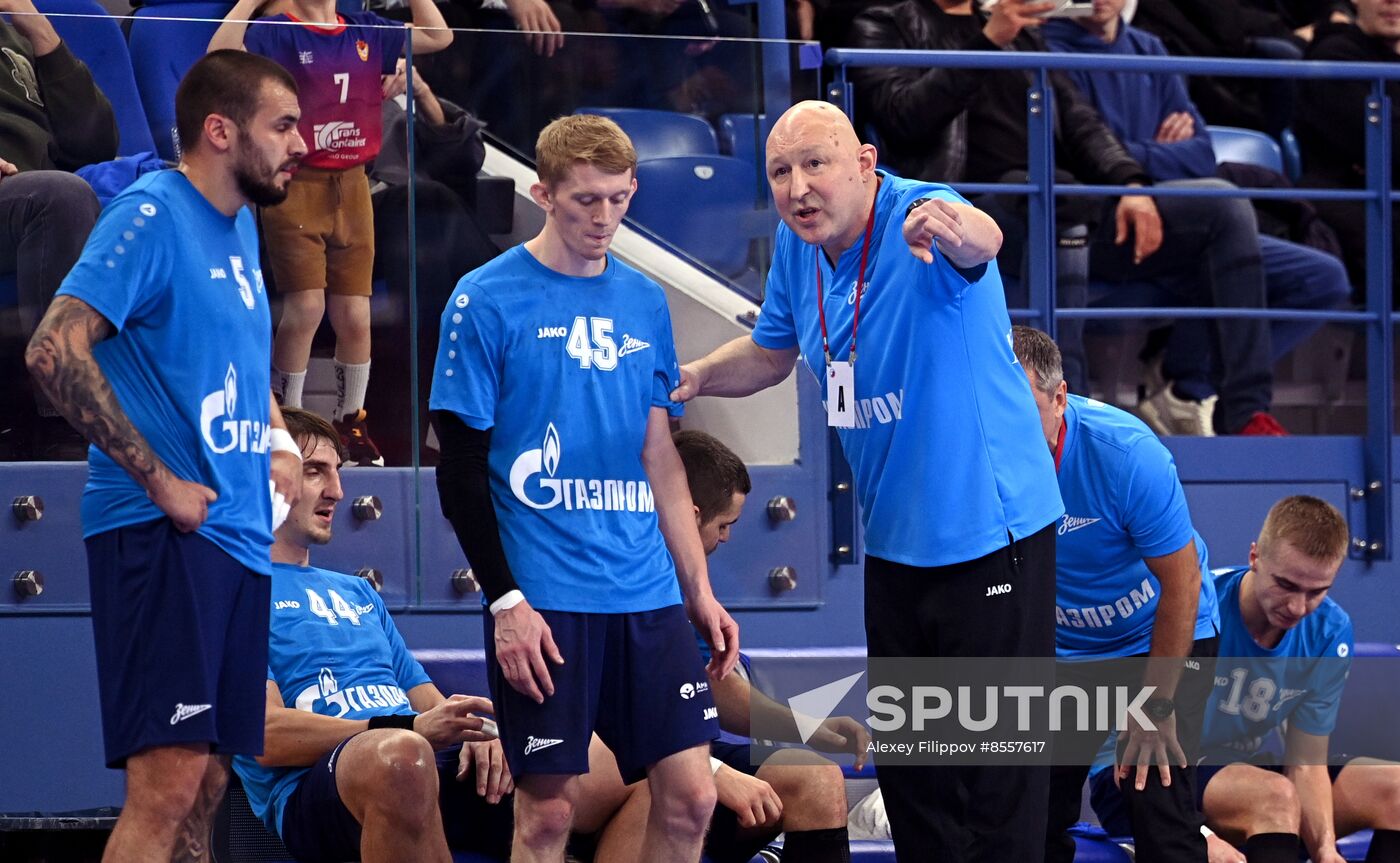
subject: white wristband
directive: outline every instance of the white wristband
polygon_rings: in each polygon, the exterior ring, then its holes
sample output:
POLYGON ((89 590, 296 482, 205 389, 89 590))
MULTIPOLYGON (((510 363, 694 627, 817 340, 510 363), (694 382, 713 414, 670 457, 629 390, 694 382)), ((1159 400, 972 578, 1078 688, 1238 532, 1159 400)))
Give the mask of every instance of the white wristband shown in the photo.
POLYGON ((712 773, 712 775, 716 774, 720 768, 724 766, 724 762, 715 757, 711 756, 709 760, 712 773))
POLYGON ((285 452, 295 455, 299 461, 303 459, 302 451, 287 429, 274 427, 269 430, 269 443, 271 452, 285 452))
POLYGON ((505 610, 512 608, 525 600, 522 592, 518 589, 514 589, 503 595, 489 605, 489 610, 493 616, 505 610))
POLYGON ((1202 824, 1200 830, 1202 836, 1208 838, 1213 835, 1215 835, 1214 831, 1204 824, 1202 824))

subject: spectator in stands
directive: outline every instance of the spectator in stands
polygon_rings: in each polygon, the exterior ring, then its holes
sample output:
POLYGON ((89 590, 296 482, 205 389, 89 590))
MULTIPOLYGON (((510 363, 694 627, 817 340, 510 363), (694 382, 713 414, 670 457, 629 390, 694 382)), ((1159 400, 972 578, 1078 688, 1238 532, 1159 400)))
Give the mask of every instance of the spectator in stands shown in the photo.
MULTIPOLYGON (((283 410, 288 429, 303 454, 301 495, 273 542, 265 746, 262 757, 240 756, 233 762, 253 809, 298 861, 448 861, 451 851, 473 851, 506 859, 510 852, 513 781, 494 730, 489 699, 457 694, 445 698, 411 654, 376 590, 364 579, 311 566, 309 548, 330 543, 335 510, 344 496, 338 470, 345 454, 337 431, 323 418, 289 406, 283 410)), ((596 787, 585 800, 584 822, 592 824, 609 815, 618 791, 596 787)), ((601 747, 600 769, 613 763, 601 747)))
POLYGON ((607 253, 636 188, 636 149, 614 122, 597 116, 573 115, 555 120, 540 133, 536 149, 539 180, 530 191, 546 215, 540 234, 463 277, 444 311, 430 406, 443 453, 437 473, 440 500, 491 605, 483 620, 492 690, 506 755, 517 784, 515 853, 519 860, 560 860, 581 796, 579 775, 588 772, 587 741, 595 730, 616 755, 625 781, 649 778, 653 801, 641 846, 644 860, 696 860, 716 798, 706 753, 718 730, 709 691, 681 698, 681 687, 704 678, 691 623, 714 649, 710 667, 724 677, 738 660, 738 627, 713 597, 684 472, 669 433, 668 414, 679 412, 666 395, 679 378, 665 297, 660 287, 607 253))
MULTIPOLYGON (((415 150, 413 188, 409 188, 408 151, 409 134, 406 94, 383 101, 383 144, 370 172, 375 227, 374 279, 384 285, 394 313, 375 316, 376 370, 381 380, 401 382, 399 386, 377 386, 367 391, 366 408, 371 415, 400 417, 399 422, 376 429, 375 443, 390 464, 409 464, 412 460, 411 424, 403 419, 418 411, 420 434, 430 429, 427 407, 431 378, 426 373, 419 376, 421 394, 409 388, 413 347, 407 336, 408 306, 414 295, 409 277, 415 273, 419 330, 417 342, 418 369, 431 369, 436 354, 438 317, 461 276, 499 255, 501 250, 485 231, 491 217, 477 196, 477 174, 485 158, 482 121, 434 93, 415 61, 413 79, 415 108, 412 138, 415 150), (410 223, 416 242, 410 247, 410 223)), ((419 453, 426 460, 436 453, 425 447, 419 453)))
MULTIPOLYGON (((711 758, 718 798, 706 838, 705 853, 714 862, 748 861, 781 831, 785 834, 783 860, 789 863, 839 863, 850 859, 846 823, 847 809, 843 774, 837 766, 804 750, 782 749, 755 765, 750 744, 718 740, 711 742, 711 758)), ((747 469, 737 455, 716 438, 701 431, 687 430, 673 435, 694 501, 697 525, 707 556, 728 540, 730 528, 738 520, 751 487, 747 469)), ((752 687, 742 666, 726 677, 707 676, 723 730, 733 735, 797 741, 801 739, 791 710, 752 687)), ((635 838, 641 835, 650 802, 644 786, 632 795, 599 836, 595 858, 610 863, 642 863, 635 838)), ((853 753, 858 769, 866 763, 870 738, 864 726, 849 716, 828 717, 806 742, 814 748, 853 753)))
POLYGON ((213 810, 223 794, 229 755, 262 752, 271 534, 276 510, 295 501, 300 455, 269 395, 270 320, 251 205, 270 206, 283 199, 297 162, 307 149, 298 132, 295 81, 276 63, 237 52, 215 52, 191 66, 176 93, 176 118, 184 149, 179 169, 143 175, 107 207, 31 341, 26 358, 30 371, 55 405, 92 443, 82 508, 107 764, 126 771, 126 800, 103 859, 122 862, 200 858, 213 810))
MULTIPOLYGON (((361 465, 385 464, 368 431, 364 406, 371 361, 370 297, 374 248, 373 214, 366 168, 381 146, 381 103, 391 82, 403 93, 404 80, 396 74, 406 38, 405 27, 369 12, 338 14, 334 0, 289 0, 286 12, 248 26, 268 0, 239 0, 210 41, 210 49, 241 48, 275 59, 298 80, 302 105, 302 133, 312 149, 293 180, 286 203, 261 211, 262 226, 275 281, 284 303, 272 353, 274 388, 285 405, 300 406, 312 341, 323 317, 328 316, 336 336, 334 365, 337 395, 333 417, 354 462, 361 465)), ((416 31, 412 44, 414 53, 430 53, 446 47, 453 40, 432 0, 410 0, 416 31)))
MULTIPOLYGON (((1360 758, 1343 765, 1328 766, 1329 736, 1335 726, 1354 644, 1352 625, 1347 613, 1327 595, 1345 558, 1350 535, 1345 519, 1333 506, 1318 498, 1301 495, 1286 498, 1273 505, 1249 554, 1249 566, 1226 571, 1215 579, 1220 605, 1220 663, 1205 719, 1202 765, 1197 770, 1196 794, 1213 835, 1211 859, 1255 863, 1293 863, 1299 859, 1299 842, 1315 863, 1345 863, 1336 846, 1337 838, 1367 828, 1374 830, 1366 862, 1400 861, 1400 812, 1393 804, 1400 792, 1400 765, 1360 758), (1284 765, 1270 764, 1268 743, 1281 733, 1284 739, 1284 765)), ((1122 803, 1109 770, 1103 769, 1092 778, 1092 802, 1105 828, 1114 836, 1124 827, 1122 803)))
MULTIPOLYGON (((1180 76, 1106 70, 1068 73, 1134 158, 1160 183, 1213 177, 1216 171, 1216 159, 1205 121, 1190 100, 1180 76)), ((1191 415, 1191 406, 1215 400, 1211 379, 1211 322, 1181 320, 1174 325, 1167 356, 1173 367, 1170 374, 1158 373, 1144 390, 1138 412, 1159 434, 1176 434, 1181 428, 1175 417, 1191 415)), ((1272 308, 1332 309, 1346 302, 1351 294, 1346 272, 1338 258, 1315 249, 1260 233, 1259 244, 1265 274, 1268 305, 1272 308)), ((1157 38, 1121 21, 1126 0, 1098 0, 1091 17, 1048 21, 1042 31, 1051 50, 1112 56, 1166 56, 1166 50, 1157 38)), ((1292 321, 1270 323, 1272 356, 1275 363, 1322 324, 1292 321)))
MULTIPOLYGON (((1194 529, 1171 454, 1140 420, 1114 407, 1067 392, 1057 346, 1044 332, 1016 325, 1013 347, 1036 400, 1045 440, 1055 458, 1059 487, 1067 511, 1056 546, 1056 653, 1061 660, 1057 685, 1156 687, 1142 709, 1157 727, 1149 731, 1130 720, 1119 758, 1120 775, 1133 775, 1133 789, 1125 792, 1140 862, 1201 860, 1205 853, 1200 814, 1192 795, 1193 759, 1201 731, 1202 709, 1212 684, 1219 618, 1203 540, 1194 529), (1102 615, 1100 609, 1122 609, 1126 604, 1131 614, 1102 615), (1143 664, 1121 662, 1130 657, 1145 660, 1143 664)), ((1056 736, 1046 847, 1046 863, 1072 863, 1076 846, 1068 831, 1078 819, 1082 789, 1104 732, 1056 736)))
MULTIPOLYGON (((827 383, 828 424, 837 428, 859 492, 865 533, 865 623, 870 657, 1049 656, 1053 648, 1054 522, 1063 514, 1048 452, 1037 443, 1035 407, 1011 352, 1009 318, 995 261, 1002 235, 993 221, 945 186, 906 180, 876 170, 876 149, 859 141, 848 118, 830 103, 810 101, 793 106, 778 119, 767 141, 766 169, 780 218, 766 300, 754 331, 683 367, 673 399, 748 395, 787 379, 800 353, 813 376, 827 383), (990 587, 1011 583, 1015 590, 993 596, 990 587), (859 320, 859 364, 853 345, 859 320)), ((1042 854, 1049 771, 1034 767, 919 766, 887 763, 877 766, 899 860, 1039 861, 1042 854)))
MULTIPOLYGON (((1363 80, 1305 80, 1299 83, 1299 106, 1296 128, 1303 155, 1303 186, 1361 188, 1365 185, 1366 101, 1373 83, 1363 80)), ((1400 20, 1394 0, 1356 0, 1356 23, 1334 23, 1319 27, 1307 58, 1328 61, 1400 63, 1400 20)), ((1361 203, 1316 201, 1318 212, 1337 232, 1353 284, 1365 285, 1367 236, 1364 207, 1361 203)), ((1400 117, 1391 116, 1392 166, 1400 163, 1400 117)), ((1394 105, 1400 98, 1400 81, 1386 82, 1386 93, 1394 105)), ((1400 260, 1400 231, 1392 234, 1391 261, 1400 260)))
MULTIPOLYGON (((581 78, 590 71, 585 67, 588 39, 568 40, 565 34, 589 30, 586 11, 570 0, 507 0, 485 3, 480 0, 456 0, 438 5, 445 21, 455 32, 451 47, 415 62, 415 72, 431 81, 441 97, 452 100, 488 123, 494 135, 522 153, 531 153, 537 131, 555 117, 572 112, 577 106, 581 78)), ((412 13, 397 0, 375 0, 370 6, 392 20, 407 20, 412 13)))
MULTIPOLYGON (((1060 237, 1057 301, 1062 308, 1085 305, 1087 277, 1115 284, 1173 277, 1167 284, 1189 305, 1258 308, 1266 305, 1254 212, 1246 200, 1127 196, 1102 204, 1092 199, 1064 198, 1057 203, 1060 237), (1080 225, 1088 224, 1092 233, 1086 245, 1080 225)), ((955 182, 1025 182, 1027 161, 1026 90, 1030 77, 1024 72, 879 67, 854 70, 857 98, 867 120, 878 132, 890 165, 909 176, 955 182)), ((853 41, 858 47, 888 49, 1045 50, 1035 30, 1052 4, 1003 0, 986 13, 967 0, 904 0, 857 16, 853 41)), ((1269 413, 1272 380, 1268 328, 1264 321, 1230 320, 1216 326, 1222 371, 1213 418, 1204 404, 1193 404, 1180 430, 1198 434, 1280 434, 1284 431, 1269 413)), ((1051 75, 1055 96, 1057 183, 1090 182, 1135 185, 1151 183, 1151 175, 1131 156, 1065 76, 1051 75)), ((991 197, 983 204, 1008 232, 1001 259, 1021 269, 1024 258, 1025 196, 991 197)), ((1088 392, 1082 357, 1081 326, 1059 327, 1070 386, 1088 392)))
MULTIPOLYGON (((114 111, 88 71, 29 0, 0 0, 0 10, 10 18, 0 21, 0 201, 0 274, 13 275, 16 285, 21 329, 27 339, 80 253, 100 211, 98 201, 88 184, 70 172, 82 166, 114 158, 119 144, 114 111)), ((21 421, 35 413, 24 386, 6 386, 7 397, 0 409, 14 424, 11 437, 21 430, 29 432, 25 440, 0 439, 0 452, 4 458, 82 457, 85 448, 47 399, 36 393, 40 419, 21 421)))

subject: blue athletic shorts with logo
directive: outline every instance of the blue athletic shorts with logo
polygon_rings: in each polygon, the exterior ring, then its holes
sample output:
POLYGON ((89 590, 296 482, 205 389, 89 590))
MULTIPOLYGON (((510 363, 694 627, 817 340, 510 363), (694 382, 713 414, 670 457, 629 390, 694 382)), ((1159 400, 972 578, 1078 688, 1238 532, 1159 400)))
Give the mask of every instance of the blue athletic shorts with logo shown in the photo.
MULTIPOLYGON (((594 731, 615 755, 622 778, 628 784, 644 778, 648 767, 662 758, 719 737, 717 714, 692 628, 680 604, 651 611, 617 614, 540 611, 564 660, 563 666, 546 661, 556 691, 541 704, 516 691, 505 679, 493 649, 487 649, 488 678, 503 746, 513 775, 588 773, 588 746, 594 731)), ((486 645, 494 645, 493 618, 484 614, 486 645)))
MULTIPOLYGON (((316 762, 303 777, 287 800, 281 823, 283 844, 299 863, 337 863, 360 859, 362 827, 342 801, 338 788, 337 773, 340 753, 356 735, 352 735, 316 762)), ((505 795, 499 803, 492 804, 476 793, 476 776, 474 767, 464 782, 457 779, 459 747, 437 752, 437 769, 439 784, 439 806, 448 847, 454 851, 474 852, 502 860, 509 859, 513 830, 513 795, 505 795)))
POLYGON ((180 533, 167 517, 93 535, 87 539, 91 603, 107 766, 122 769, 128 757, 153 746, 208 742, 213 753, 255 755, 262 754, 266 692, 270 579, 248 569, 212 542, 196 533, 180 533))

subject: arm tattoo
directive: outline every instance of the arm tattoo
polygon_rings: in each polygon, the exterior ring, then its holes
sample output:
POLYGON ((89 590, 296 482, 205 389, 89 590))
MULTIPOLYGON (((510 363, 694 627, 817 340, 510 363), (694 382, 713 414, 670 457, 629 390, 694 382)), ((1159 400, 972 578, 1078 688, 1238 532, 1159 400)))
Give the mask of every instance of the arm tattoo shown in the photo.
POLYGON ((115 397, 108 381, 92 354, 92 346, 113 334, 111 324, 89 305, 73 297, 61 296, 54 300, 35 332, 26 350, 26 364, 33 378, 59 411, 78 431, 132 475, 143 488, 149 489, 152 481, 166 469, 142 434, 134 427, 115 397))

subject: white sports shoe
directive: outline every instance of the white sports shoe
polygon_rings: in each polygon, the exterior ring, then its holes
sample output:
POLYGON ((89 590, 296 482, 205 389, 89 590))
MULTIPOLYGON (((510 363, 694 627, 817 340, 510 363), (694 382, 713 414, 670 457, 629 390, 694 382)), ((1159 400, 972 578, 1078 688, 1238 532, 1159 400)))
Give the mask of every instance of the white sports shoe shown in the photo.
POLYGON ((1172 391, 1172 387, 1168 384, 1138 402, 1138 412, 1145 423, 1160 435, 1179 435, 1209 437, 1214 436, 1213 415, 1218 396, 1213 395, 1201 401, 1177 398, 1172 391))

